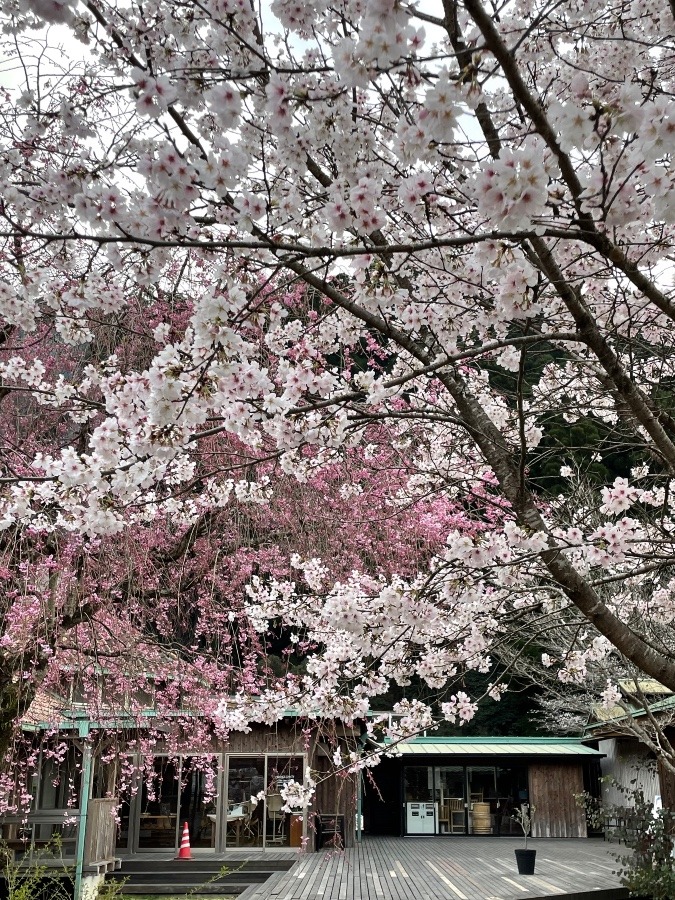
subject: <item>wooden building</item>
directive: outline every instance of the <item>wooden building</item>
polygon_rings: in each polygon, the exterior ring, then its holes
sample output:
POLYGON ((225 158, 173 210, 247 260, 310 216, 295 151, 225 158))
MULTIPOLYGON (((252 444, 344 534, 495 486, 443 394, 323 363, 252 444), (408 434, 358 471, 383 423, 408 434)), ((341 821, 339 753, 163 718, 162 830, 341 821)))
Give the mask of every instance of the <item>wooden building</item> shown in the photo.
MULTIPOLYGON (((232 850, 315 846, 315 815, 340 817, 342 842, 351 845, 354 839, 355 790, 353 777, 332 774, 331 748, 294 716, 290 715, 272 726, 254 725, 248 733, 231 732, 226 743, 215 739, 210 746, 178 753, 155 746, 151 763, 136 757, 133 761, 138 771, 145 770, 138 789, 127 799, 123 797, 117 841, 117 852, 125 855, 179 847, 182 825, 188 823, 192 847, 222 853, 232 850), (281 809, 284 804, 280 791, 287 781, 303 783, 308 775, 317 784, 311 807, 291 814, 281 809)), ((359 731, 331 722, 331 737, 344 746, 353 747, 359 731)))
POLYGON ((635 684, 628 681, 619 683, 623 704, 606 708, 600 705, 592 709, 589 722, 586 727, 584 741, 601 752, 602 799, 607 806, 630 806, 630 791, 640 790, 647 802, 655 802, 658 798, 664 807, 675 809, 675 775, 638 736, 642 730, 655 736, 655 724, 660 729, 671 746, 675 746, 675 695, 657 682, 643 680, 639 682, 640 692, 648 703, 648 709, 642 704, 638 705, 634 696, 635 684))
POLYGON ((73 865, 77 897, 86 878, 97 878, 116 867, 121 859, 142 856, 159 860, 176 856, 186 822, 192 847, 202 858, 227 859, 229 852, 261 854, 268 850, 315 848, 317 831, 340 847, 354 842, 355 785, 353 776, 332 774, 332 756, 336 745, 347 751, 355 748, 360 731, 334 722, 322 730, 320 722, 307 723, 291 713, 273 726, 255 725, 247 732, 230 732, 226 741, 211 733, 206 740, 193 738, 189 716, 181 716, 182 737, 179 744, 161 740, 165 723, 148 718, 146 723, 117 721, 94 722, 80 709, 62 710, 59 727, 33 722, 27 732, 26 755, 35 755, 34 775, 17 768, 17 794, 24 790, 21 779, 28 773, 33 797, 30 811, 21 810, 0 820, 0 837, 18 861, 53 844, 55 834, 59 843, 59 864, 73 865), (310 808, 284 811, 283 789, 290 780, 303 783, 308 776, 317 784, 310 808))
POLYGON ((513 814, 524 802, 535 806, 533 837, 587 837, 585 814, 574 796, 597 785, 601 752, 570 738, 454 738, 430 737, 415 739, 398 745, 397 757, 386 758, 362 779, 364 827, 367 833, 386 835, 510 835, 523 834, 513 814))
POLYGON ((512 814, 524 802, 536 806, 534 837, 586 837, 585 815, 573 797, 597 783, 601 752, 572 739, 540 738, 416 738, 400 744, 374 768, 367 768, 358 776, 335 770, 334 753, 366 752, 364 727, 301 720, 291 712, 275 725, 255 725, 247 732, 231 732, 225 740, 184 713, 176 730, 149 713, 145 721, 91 721, 83 709, 72 707, 67 714, 62 708, 59 728, 32 723, 36 756, 31 810, 2 818, 0 836, 19 857, 49 843, 54 832, 60 836, 62 858, 74 866, 77 897, 87 878, 100 878, 122 859, 166 859, 176 855, 186 823, 193 851, 216 860, 302 848, 315 849, 324 839, 349 848, 365 832, 383 835, 515 835, 521 832, 512 814), (283 788, 291 780, 302 784, 308 777, 317 784, 310 808, 284 811, 283 788))

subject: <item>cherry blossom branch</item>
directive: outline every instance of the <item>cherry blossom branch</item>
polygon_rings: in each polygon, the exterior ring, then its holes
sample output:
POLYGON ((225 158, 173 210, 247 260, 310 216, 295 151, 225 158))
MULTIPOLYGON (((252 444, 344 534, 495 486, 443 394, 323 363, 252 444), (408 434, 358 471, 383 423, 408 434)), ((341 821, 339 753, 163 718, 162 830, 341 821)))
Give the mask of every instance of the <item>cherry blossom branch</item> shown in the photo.
POLYGON ((465 0, 465 5, 483 34, 487 46, 499 62, 516 99, 523 105, 537 131, 544 139, 558 161, 561 171, 573 197, 584 240, 596 248, 607 260, 611 262, 666 315, 675 320, 675 305, 645 276, 639 270, 637 264, 630 262, 622 250, 611 242, 607 236, 599 232, 591 214, 584 210, 581 200, 583 189, 569 155, 563 151, 541 105, 532 95, 523 79, 514 56, 505 45, 492 19, 484 9, 479 0, 465 0))

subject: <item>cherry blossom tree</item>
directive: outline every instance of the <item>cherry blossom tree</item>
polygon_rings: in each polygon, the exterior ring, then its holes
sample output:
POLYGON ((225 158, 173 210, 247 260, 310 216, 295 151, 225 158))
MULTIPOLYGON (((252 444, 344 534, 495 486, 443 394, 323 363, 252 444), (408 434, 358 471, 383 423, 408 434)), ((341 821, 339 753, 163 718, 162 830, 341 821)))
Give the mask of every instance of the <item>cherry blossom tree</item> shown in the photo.
MULTIPOLYGON (((142 722, 149 701, 160 715, 167 712, 177 740, 184 722, 176 713, 202 717, 206 735, 220 699, 241 690, 253 697, 293 681, 307 643, 280 622, 265 639, 251 629, 245 609, 246 587, 252 579, 288 579, 301 564, 317 578, 344 579, 357 570, 377 579, 414 573, 442 546, 447 529, 468 524, 467 516, 442 494, 408 489, 414 470, 402 449, 393 447, 385 425, 369 425, 367 452, 359 445, 328 465, 306 452, 306 478, 284 473, 273 445, 252 450, 224 431, 204 438, 191 458, 192 480, 179 484, 177 506, 173 513, 136 515, 122 532, 111 535, 72 534, 56 522, 48 529, 9 527, 2 532, 4 597, 0 657, 4 674, 2 745, 17 737, 16 724, 39 690, 84 704, 97 722, 142 722), (202 481, 219 476, 217 501, 205 508, 199 499, 202 481)), ((39 399, 8 388, 2 408, 6 459, 23 447, 83 445, 81 428, 73 432, 62 407, 41 410, 39 399)), ((163 300, 142 307, 146 322, 134 310, 109 322, 97 322, 89 350, 99 357, 117 341, 116 356, 127 363, 152 357, 154 319, 161 314, 163 327, 180 327, 187 299, 170 305, 163 300)), ((26 368, 35 349, 61 373, 74 371, 81 361, 46 328, 43 334, 13 337, 14 364, 26 368)), ((57 728, 61 706, 54 701, 46 720, 57 728)), ((286 292, 284 302, 295 306, 298 293, 286 292)), ((197 740, 194 722, 189 731, 197 740)))
MULTIPOLYGON (((355 718, 392 679, 404 685, 413 673, 446 696, 440 710, 450 720, 470 718, 476 700, 448 687, 465 666, 487 672, 508 636, 545 619, 569 626, 553 665, 563 681, 584 680, 590 662, 622 660, 674 690, 672 480, 675 473, 672 253, 675 200, 671 152, 674 129, 673 6, 648 0, 485 3, 479 0, 408 3, 397 0, 273 1, 267 9, 241 0, 136 2, 4 0, 5 26, 20 80, 4 118, 1 157, 3 390, 23 392, 83 437, 16 447, 3 459, 1 520, 5 531, 100 541, 161 520, 187 530, 230 503, 233 488, 220 467, 200 473, 209 440, 227 435, 255 454, 274 453, 280 471, 304 484, 337 464, 377 466, 370 435, 381 425, 407 461, 399 500, 440 496, 465 512, 461 521, 444 523, 443 547, 422 565, 339 571, 300 544, 289 573, 251 572, 241 583, 242 614, 263 641, 280 622, 304 648, 304 671, 281 679, 266 693, 243 686, 236 703, 221 706, 223 728, 278 714, 291 701, 322 715, 355 718), (98 322, 114 320, 131 307, 152 326, 155 348, 143 359, 89 352, 98 322), (43 328, 82 364, 64 371, 13 351, 17 334, 24 348, 43 328), (182 324, 151 316, 156 302, 189 294, 182 324), (558 436, 581 423, 586 443, 576 447, 558 436), (582 503, 575 486, 580 469, 595 476, 582 503), (71 36, 66 52, 49 50, 65 28, 71 36)), ((436 713, 429 703, 403 702, 395 734, 430 726, 436 713)), ((272 479, 245 488, 265 500, 272 479)))

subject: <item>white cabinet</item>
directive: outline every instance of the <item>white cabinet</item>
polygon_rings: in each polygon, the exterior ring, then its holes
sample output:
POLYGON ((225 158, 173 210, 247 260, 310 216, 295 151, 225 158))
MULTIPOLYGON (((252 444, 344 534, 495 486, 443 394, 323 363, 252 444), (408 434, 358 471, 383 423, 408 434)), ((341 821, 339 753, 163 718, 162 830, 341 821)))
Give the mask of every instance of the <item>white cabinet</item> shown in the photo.
POLYGON ((436 805, 432 802, 406 802, 406 834, 436 834, 436 805))

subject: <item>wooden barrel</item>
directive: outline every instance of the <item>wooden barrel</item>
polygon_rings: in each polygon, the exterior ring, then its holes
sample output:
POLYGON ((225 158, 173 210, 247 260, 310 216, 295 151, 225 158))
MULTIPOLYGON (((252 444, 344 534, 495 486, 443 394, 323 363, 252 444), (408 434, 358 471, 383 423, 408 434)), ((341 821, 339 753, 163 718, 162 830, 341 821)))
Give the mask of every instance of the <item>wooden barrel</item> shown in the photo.
POLYGON ((490 804, 486 802, 474 802, 472 806, 473 834, 492 834, 490 808, 490 804))

